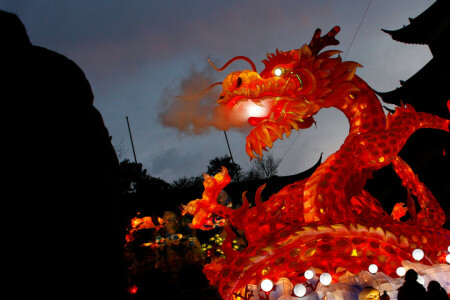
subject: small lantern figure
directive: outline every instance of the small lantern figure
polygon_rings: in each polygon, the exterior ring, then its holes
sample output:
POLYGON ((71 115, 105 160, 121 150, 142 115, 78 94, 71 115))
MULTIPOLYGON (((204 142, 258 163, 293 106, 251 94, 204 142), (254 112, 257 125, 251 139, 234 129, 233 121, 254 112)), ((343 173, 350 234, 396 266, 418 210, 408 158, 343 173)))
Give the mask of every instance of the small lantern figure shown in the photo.
POLYGON ((297 284, 294 288, 294 292, 295 296, 300 297, 301 297, 305 296, 306 292, 306 287, 302 284, 297 284))
POLYGON ((406 273, 406 272, 405 268, 401 267, 398 267, 396 270, 397 275, 401 277, 405 275, 406 273))
POLYGON ((307 270, 304 274, 305 278, 308 279, 308 280, 313 278, 314 274, 312 270, 307 270))
POLYGON ((369 272, 373 274, 376 274, 378 270, 378 266, 375 264, 371 264, 368 268, 369 272))
POLYGON ((332 280, 332 276, 328 273, 323 273, 321 274, 319 279, 320 279, 321 284, 327 286, 331 284, 332 280))
POLYGON ((413 258, 417 261, 419 261, 424 257, 424 253, 422 249, 415 249, 412 253, 413 258))
POLYGON ((272 290, 273 286, 273 285, 272 281, 268 279, 264 279, 261 283, 261 289, 265 292, 267 293, 268 292, 272 290))

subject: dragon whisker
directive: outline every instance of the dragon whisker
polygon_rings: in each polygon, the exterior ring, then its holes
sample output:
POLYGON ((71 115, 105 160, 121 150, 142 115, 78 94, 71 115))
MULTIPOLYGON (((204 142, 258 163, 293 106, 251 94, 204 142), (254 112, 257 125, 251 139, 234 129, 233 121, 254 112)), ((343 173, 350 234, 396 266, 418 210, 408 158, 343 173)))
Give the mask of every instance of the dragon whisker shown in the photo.
POLYGON ((208 58, 208 61, 211 65, 216 71, 222 71, 226 69, 231 63, 237 60, 244 60, 248 62, 252 68, 253 72, 257 72, 256 66, 255 65, 250 58, 249 58, 245 56, 236 56, 228 61, 223 67, 219 68, 217 68, 208 58))
POLYGON ((207 88, 198 94, 197 95, 189 96, 174 96, 177 98, 184 100, 192 100, 201 98, 204 95, 215 86, 224 84, 221 82, 217 82, 211 85, 207 88))

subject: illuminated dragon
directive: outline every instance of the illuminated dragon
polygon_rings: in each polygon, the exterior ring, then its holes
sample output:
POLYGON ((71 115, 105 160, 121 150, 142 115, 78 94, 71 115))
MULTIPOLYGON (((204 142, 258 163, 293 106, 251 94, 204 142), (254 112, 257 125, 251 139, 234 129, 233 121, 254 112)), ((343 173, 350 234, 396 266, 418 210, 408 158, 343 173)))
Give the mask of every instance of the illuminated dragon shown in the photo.
POLYGON ((396 276, 395 271, 404 259, 413 261, 411 252, 420 247, 426 255, 422 263, 431 264, 445 263, 445 258, 450 241, 450 232, 442 228, 446 217, 436 199, 398 154, 409 137, 419 128, 431 128, 449 131, 449 121, 425 112, 416 112, 412 106, 397 107, 394 114, 385 115, 380 102, 371 88, 355 74, 358 63, 342 60, 337 50, 322 51, 326 46, 339 44, 335 37, 340 29, 336 26, 328 34, 321 36, 321 31, 317 29, 310 43, 299 49, 269 54, 264 62, 265 68, 260 74, 251 60, 242 56, 235 57, 217 71, 221 71, 234 61, 240 59, 250 63, 252 70, 232 72, 223 81, 217 109, 226 117, 244 116, 253 127, 246 140, 246 151, 251 158, 261 158, 263 150, 271 148, 275 140, 290 136, 291 130, 308 129, 314 122, 313 117, 320 109, 334 107, 344 113, 350 124, 349 134, 338 151, 328 157, 309 178, 286 186, 263 203, 260 196, 264 185, 258 189, 255 198, 256 206, 250 208, 244 192, 242 208, 235 210, 216 203, 217 194, 231 181, 226 169, 213 177, 205 174, 203 197, 184 206, 184 211, 193 215, 192 227, 201 228, 212 214, 222 216, 234 227, 244 232, 249 244, 247 248, 240 251, 231 250, 231 242, 236 236, 231 227, 225 226, 228 236, 223 246, 226 257, 206 265, 204 271, 212 285, 216 285, 224 299, 240 299, 237 292, 243 290, 247 284, 257 284, 266 277, 275 281, 284 276, 294 283, 305 282, 304 272, 313 267, 317 274, 329 272, 335 281, 348 271, 355 274, 375 263, 381 271, 390 276, 396 276), (372 172, 391 164, 407 189, 417 198, 421 209, 418 213, 409 205, 412 218, 405 223, 398 220, 406 211, 397 206, 393 214, 394 218, 385 212, 377 200, 363 189, 372 172), (263 111, 257 116, 244 115, 250 104, 260 106, 263 111))

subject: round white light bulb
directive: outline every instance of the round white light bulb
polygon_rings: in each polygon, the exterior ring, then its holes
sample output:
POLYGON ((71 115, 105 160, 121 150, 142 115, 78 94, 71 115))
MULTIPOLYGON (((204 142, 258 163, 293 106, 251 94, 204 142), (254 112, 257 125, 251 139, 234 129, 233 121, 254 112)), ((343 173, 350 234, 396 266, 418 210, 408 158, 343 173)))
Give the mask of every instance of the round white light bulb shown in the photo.
POLYGON ((326 286, 330 285, 332 281, 332 276, 328 273, 322 273, 320 276, 319 281, 320 279, 321 284, 322 284, 326 286))
POLYGON ((305 278, 308 279, 312 279, 314 275, 313 271, 311 270, 307 270, 304 274, 305 278))
POLYGON ((448 252, 450 252, 450 246, 448 246, 448 252))
POLYGON ((280 76, 281 76, 283 72, 281 68, 277 68, 274 70, 274 74, 279 77, 280 76))
POLYGON ((450 255, 449 253, 446 257, 447 264, 448 262, 450 265, 450 255))
POLYGON ((401 277, 405 275, 406 273, 406 272, 405 268, 401 267, 398 267, 396 270, 397 275, 401 277))
POLYGON ((422 285, 424 285, 425 281, 423 276, 419 275, 418 276, 417 282, 418 282, 422 285))
POLYGON ((375 264, 371 264, 368 268, 369 272, 373 274, 376 274, 378 270, 378 266, 375 264))
POLYGON ((295 296, 299 297, 303 297, 306 293, 306 287, 302 284, 297 284, 294 288, 294 292, 295 296))
POLYGON ((424 253, 422 249, 415 249, 412 253, 413 258, 417 261, 419 261, 424 257, 424 253))
POLYGON ((261 289, 266 292, 268 292, 272 290, 273 286, 273 285, 272 281, 268 279, 264 279, 261 283, 261 289))

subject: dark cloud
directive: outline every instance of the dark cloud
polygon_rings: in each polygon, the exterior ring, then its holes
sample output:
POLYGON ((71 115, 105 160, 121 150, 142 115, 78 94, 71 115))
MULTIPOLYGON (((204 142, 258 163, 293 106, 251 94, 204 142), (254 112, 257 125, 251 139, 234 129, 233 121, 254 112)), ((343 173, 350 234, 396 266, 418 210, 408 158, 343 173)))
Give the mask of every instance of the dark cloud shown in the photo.
POLYGON ((202 170, 198 168, 197 162, 198 160, 198 155, 191 154, 187 153, 180 153, 176 148, 171 148, 167 150, 154 156, 151 162, 151 175, 159 177, 168 178, 174 179, 179 177, 178 173, 179 174, 190 174, 193 169, 198 170, 198 175, 202 174, 202 170))

